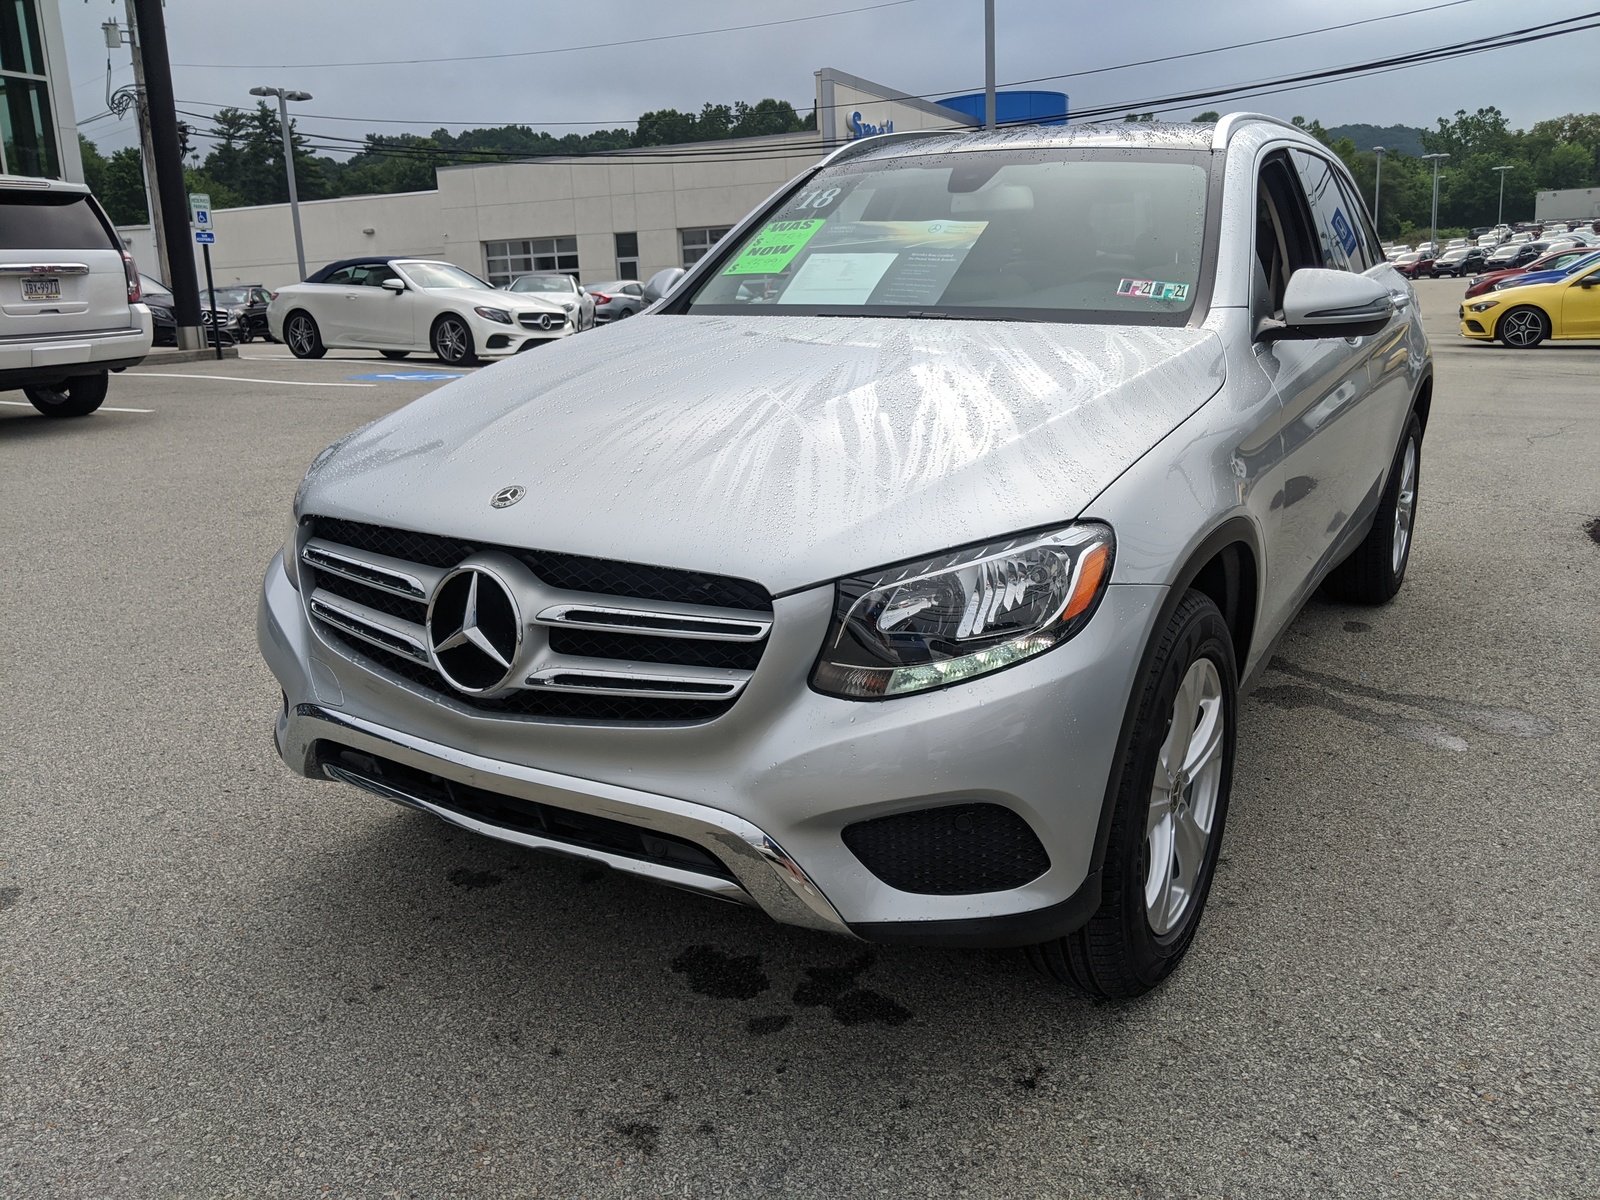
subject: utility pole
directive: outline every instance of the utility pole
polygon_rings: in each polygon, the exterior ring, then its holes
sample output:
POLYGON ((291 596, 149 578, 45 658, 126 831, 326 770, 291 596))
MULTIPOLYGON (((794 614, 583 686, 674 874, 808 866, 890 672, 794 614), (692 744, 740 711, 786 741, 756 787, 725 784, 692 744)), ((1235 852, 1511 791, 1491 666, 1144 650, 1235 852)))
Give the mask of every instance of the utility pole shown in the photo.
POLYGON ((1421 156, 1423 160, 1432 160, 1433 166, 1432 202, 1430 228, 1430 242, 1433 247, 1432 254, 1434 258, 1439 257, 1437 242, 1437 221, 1439 186, 1439 165, 1441 161, 1451 156, 1447 153, 1435 153, 1421 156))
POLYGON ((133 0, 125 0, 128 25, 126 31, 112 18, 101 25, 108 50, 120 50, 125 43, 130 47, 134 82, 132 87, 119 88, 113 93, 110 88, 112 66, 109 57, 107 67, 107 108, 120 117, 133 108, 139 128, 141 145, 141 169, 149 219, 156 251, 156 263, 144 265, 164 281, 170 279, 165 232, 161 216, 160 198, 156 188, 152 169, 153 153, 145 85, 143 60, 141 56, 133 0))
POLYGON ((292 137, 287 108, 287 101, 305 101, 313 98, 310 93, 271 87, 258 87, 250 89, 250 95, 261 97, 276 96, 279 105, 281 134, 286 168, 288 192, 297 254, 300 281, 304 281, 307 275, 300 217, 298 206, 296 175, 292 137))
POLYGON ((1503 224, 1503 210, 1504 188, 1506 173, 1514 169, 1514 166, 1506 165, 1493 168, 1500 176, 1499 201, 1497 212, 1497 226, 1503 224))
POLYGON ((985 94, 985 128, 990 131, 995 130, 997 117, 995 53, 995 0, 985 0, 985 69, 986 73, 985 94))
POLYGON ((129 0, 139 32, 138 47, 144 78, 144 92, 150 128, 152 166, 168 252, 168 285, 173 293, 177 343, 181 349, 201 349, 207 340, 201 323, 198 287, 192 252, 178 253, 176 247, 189 245, 188 209, 178 135, 174 95, 161 0, 129 0))
MULTIPOLYGON (((1381 165, 1386 148, 1382 146, 1374 146, 1373 150, 1376 156, 1376 169, 1373 212, 1373 220, 1374 228, 1378 229, 1379 214, 1381 202, 1381 165)), ((1381 239, 1381 229, 1379 235, 1381 239)))

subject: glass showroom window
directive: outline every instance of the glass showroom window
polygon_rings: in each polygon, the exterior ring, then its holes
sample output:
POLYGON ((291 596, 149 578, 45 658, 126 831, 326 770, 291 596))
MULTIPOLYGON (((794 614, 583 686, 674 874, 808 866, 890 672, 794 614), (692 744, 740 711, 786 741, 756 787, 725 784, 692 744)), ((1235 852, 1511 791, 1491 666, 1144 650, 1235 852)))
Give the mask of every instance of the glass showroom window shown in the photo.
POLYGON ((680 229, 682 264, 687 269, 702 257, 729 232, 730 227, 713 227, 709 228, 680 229))
POLYGON ((493 242, 484 242, 487 279, 496 286, 504 286, 519 276, 537 272, 564 272, 576 275, 580 269, 575 236, 493 242))
POLYGON ((53 177, 60 177, 60 167, 35 0, 5 0, 0 3, 0 173, 53 177))

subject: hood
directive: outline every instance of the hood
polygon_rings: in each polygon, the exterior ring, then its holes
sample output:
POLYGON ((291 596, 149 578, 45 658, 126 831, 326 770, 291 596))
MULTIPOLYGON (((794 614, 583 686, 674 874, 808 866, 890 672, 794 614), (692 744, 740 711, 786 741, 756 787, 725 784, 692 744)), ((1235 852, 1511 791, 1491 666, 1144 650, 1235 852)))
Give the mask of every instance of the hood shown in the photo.
POLYGON ((493 307, 514 310, 529 309, 564 313, 565 309, 560 305, 535 294, 515 293, 502 289, 456 288, 425 289, 431 295, 447 297, 452 304, 493 307))
POLYGON ((624 322, 508 359, 436 391, 348 437, 319 459, 301 487, 301 511, 480 541, 705 571, 755 580, 777 593, 900 560, 1075 517, 1116 477, 1219 390, 1225 376, 1221 339, 1203 329, 863 318, 656 316, 624 322), (529 490, 513 508, 491 509, 494 492, 517 483, 529 490))

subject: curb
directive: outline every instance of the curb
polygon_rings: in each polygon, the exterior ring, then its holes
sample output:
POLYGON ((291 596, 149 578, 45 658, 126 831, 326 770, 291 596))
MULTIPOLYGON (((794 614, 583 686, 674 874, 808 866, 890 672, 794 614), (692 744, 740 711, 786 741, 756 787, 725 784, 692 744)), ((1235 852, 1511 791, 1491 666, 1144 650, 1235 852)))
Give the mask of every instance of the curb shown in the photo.
MULTIPOLYGON (((216 347, 209 347, 204 349, 184 350, 161 348, 154 349, 142 360, 141 365, 178 364, 211 361, 217 361, 216 347)), ((222 350, 222 359, 239 359, 238 346, 224 346, 222 350)))

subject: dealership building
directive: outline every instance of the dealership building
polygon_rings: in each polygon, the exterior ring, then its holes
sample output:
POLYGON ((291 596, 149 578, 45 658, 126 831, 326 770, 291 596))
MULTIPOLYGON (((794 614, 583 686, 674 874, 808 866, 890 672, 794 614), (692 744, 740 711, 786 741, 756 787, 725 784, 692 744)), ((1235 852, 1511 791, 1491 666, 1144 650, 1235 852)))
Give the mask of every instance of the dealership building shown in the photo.
MULTIPOLYGON (((815 73, 819 131, 593 154, 439 168, 434 191, 312 201, 300 204, 307 268, 358 255, 413 255, 448 260, 498 284, 532 271, 565 271, 587 284, 620 278, 645 278, 666 267, 691 265, 744 215, 819 158, 850 139, 882 132, 981 127, 982 94, 934 103, 828 68, 815 73)), ((287 204, 214 210, 213 270, 219 283, 250 282, 276 287, 298 279, 291 219, 287 204)), ((1052 92, 1001 92, 999 119, 1061 124, 1067 120, 1067 97, 1052 92)), ((148 225, 122 228, 125 242, 146 274, 159 275, 148 225)))

